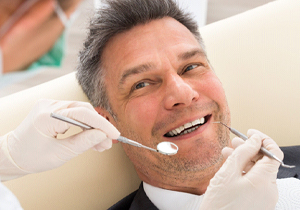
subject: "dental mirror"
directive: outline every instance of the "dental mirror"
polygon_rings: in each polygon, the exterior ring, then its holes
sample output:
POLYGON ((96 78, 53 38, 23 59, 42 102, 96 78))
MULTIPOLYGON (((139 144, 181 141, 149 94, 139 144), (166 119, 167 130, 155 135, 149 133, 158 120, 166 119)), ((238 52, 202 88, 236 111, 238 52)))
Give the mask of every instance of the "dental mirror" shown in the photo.
POLYGON ((162 154, 169 155, 175 155, 178 151, 178 146, 175 144, 171 142, 162 142, 157 145, 157 151, 162 154))
MULTIPOLYGON (((171 142, 162 142, 157 145, 157 149, 154 149, 143 145, 137 142, 122 136, 120 136, 116 139, 119 141, 128 144, 138 147, 140 147, 153 151, 158 152, 165 155, 174 155, 176 154, 178 150, 178 146, 175 144, 171 142)), ((49 115, 53 118, 72 124, 80 127, 86 129, 92 129, 94 128, 90 126, 82 123, 73 119, 69 118, 65 116, 60 115, 56 113, 52 113, 49 115)))

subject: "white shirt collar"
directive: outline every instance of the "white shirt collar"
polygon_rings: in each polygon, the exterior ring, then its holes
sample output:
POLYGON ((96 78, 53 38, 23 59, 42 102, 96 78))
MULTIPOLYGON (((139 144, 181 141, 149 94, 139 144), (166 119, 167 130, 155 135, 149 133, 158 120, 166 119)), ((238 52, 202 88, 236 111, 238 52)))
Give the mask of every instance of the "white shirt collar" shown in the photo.
MULTIPOLYGON (((190 210, 199 209, 204 195, 199 196, 192 194, 174 191, 167 190, 155 187, 143 182, 143 186, 146 194, 151 201, 158 209, 163 210, 170 210, 168 209, 177 210, 190 210)), ((278 202, 276 206, 276 210, 284 209, 289 210, 300 209, 300 201, 297 195, 300 195, 300 180, 293 178, 288 178, 284 179, 277 179, 277 182, 279 194, 279 198, 278 202)))
POLYGON ((158 209, 163 210, 170 210, 168 209, 176 210, 180 210, 184 209, 188 210, 199 209, 201 202, 203 198, 203 195, 200 196, 192 194, 181 192, 168 190, 156 187, 155 187, 144 182, 143 181, 143 186, 146 194, 151 201, 158 209))

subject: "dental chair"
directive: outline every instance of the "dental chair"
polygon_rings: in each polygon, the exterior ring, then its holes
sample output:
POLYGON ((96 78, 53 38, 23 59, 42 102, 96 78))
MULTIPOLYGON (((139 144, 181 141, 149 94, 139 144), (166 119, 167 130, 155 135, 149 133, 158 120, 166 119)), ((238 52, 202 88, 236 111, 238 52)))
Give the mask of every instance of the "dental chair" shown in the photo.
MULTIPOLYGON (((231 111, 232 121, 232 126, 244 133, 250 128, 255 128, 269 135, 281 146, 300 145, 299 113, 300 98, 300 1, 290 0, 279 0, 243 13, 206 26, 200 29, 203 37, 210 62, 223 84, 231 111)), ((57 169, 37 174, 33 174, 14 180, 8 181, 4 183, 17 197, 25 210, 50 210, 57 209, 61 210, 106 209, 137 188, 140 182, 131 163, 123 151, 120 144, 115 144, 112 149, 101 153, 93 151, 88 151, 57 169)), ((0 99, 0 136, 16 128, 29 112, 37 100, 41 98, 47 98, 61 100, 69 100, 88 101, 75 79, 75 74, 71 73, 57 79, 0 99)), ((71 135, 79 131, 75 128, 69 131, 66 135, 71 135)))

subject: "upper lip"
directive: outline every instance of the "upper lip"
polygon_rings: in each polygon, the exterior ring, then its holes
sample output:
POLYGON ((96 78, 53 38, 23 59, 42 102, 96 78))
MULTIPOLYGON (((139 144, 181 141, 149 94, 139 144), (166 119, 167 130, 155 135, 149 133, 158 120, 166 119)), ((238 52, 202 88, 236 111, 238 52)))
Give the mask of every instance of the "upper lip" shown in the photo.
POLYGON ((163 134, 165 135, 170 132, 183 126, 187 124, 187 123, 191 123, 195 121, 196 120, 200 120, 201 118, 205 118, 210 115, 212 114, 206 114, 206 115, 194 118, 190 120, 185 120, 185 121, 181 123, 176 126, 175 126, 171 129, 170 129, 166 132, 163 134))

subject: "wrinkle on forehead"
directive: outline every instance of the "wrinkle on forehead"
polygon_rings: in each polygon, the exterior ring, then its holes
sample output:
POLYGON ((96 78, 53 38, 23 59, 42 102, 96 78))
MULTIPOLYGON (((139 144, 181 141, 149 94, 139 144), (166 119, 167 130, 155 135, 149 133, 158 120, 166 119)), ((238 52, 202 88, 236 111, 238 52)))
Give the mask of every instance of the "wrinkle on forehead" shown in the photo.
MULTIPOLYGON (((119 88, 122 86, 128 77, 143 73, 151 70, 156 68, 157 65, 153 62, 147 62, 149 63, 142 64, 128 69, 123 72, 121 78, 119 82, 119 88)), ((181 53, 177 56, 178 60, 182 61, 187 60, 195 56, 199 56, 206 57, 206 56, 202 49, 198 48, 195 48, 181 53)))
POLYGON ((149 71, 150 70, 154 68, 155 66, 155 64, 149 63, 145 63, 147 64, 142 64, 132 68, 125 70, 122 75, 120 80, 119 85, 120 85, 124 84, 124 82, 126 79, 126 78, 131 76, 134 75, 149 71))
POLYGON ((136 26, 128 30, 116 35, 109 40, 104 50, 102 57, 102 63, 106 70, 107 81, 119 90, 123 87, 126 82, 126 80, 132 76, 152 70, 158 69, 162 64, 162 59, 165 58, 178 60, 178 61, 186 59, 197 54, 205 55, 204 51, 192 33, 183 25, 174 19, 167 17, 160 19, 154 20, 145 24, 136 26))
POLYGON ((171 40, 173 41, 172 45, 179 44, 188 40, 193 42, 193 44, 199 46, 198 42, 192 33, 183 25, 174 19, 167 17, 164 18, 153 20, 145 24, 135 26, 129 30, 116 35, 111 38, 108 42, 104 50, 103 55, 103 62, 105 63, 106 58, 114 57, 120 60, 131 58, 132 52, 148 51, 153 45, 154 42, 156 47, 158 47, 163 50, 167 47, 166 44, 171 40), (128 49, 131 48, 126 53, 124 49, 128 49), (120 57, 119 53, 122 53, 122 57, 120 57), (111 51, 115 48, 114 52, 111 51))

